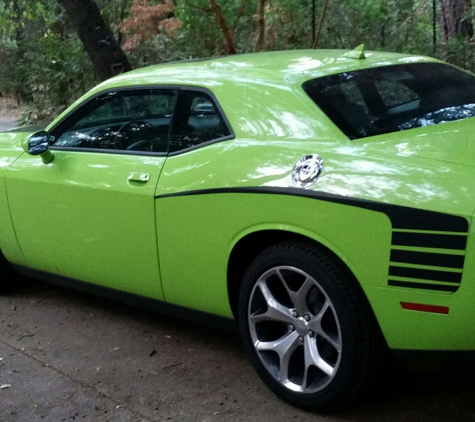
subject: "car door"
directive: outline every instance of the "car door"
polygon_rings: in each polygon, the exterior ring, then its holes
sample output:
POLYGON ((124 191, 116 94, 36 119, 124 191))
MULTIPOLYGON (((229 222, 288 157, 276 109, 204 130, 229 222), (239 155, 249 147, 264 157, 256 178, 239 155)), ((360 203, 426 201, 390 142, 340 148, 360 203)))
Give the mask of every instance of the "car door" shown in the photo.
POLYGON ((135 89, 111 91, 97 96, 73 112, 50 131, 53 161, 45 165, 39 157, 23 154, 13 165, 6 178, 9 205, 18 241, 29 267, 50 273, 159 299, 163 298, 160 279, 156 233, 154 196, 157 183, 168 152, 168 130, 177 92, 172 89, 135 89))
POLYGON ((228 316, 229 306, 227 299, 226 270, 229 251, 228 245, 223 245, 218 226, 213 223, 227 217, 219 213, 220 209, 213 200, 217 196, 197 195, 187 195, 193 192, 208 188, 220 188, 229 183, 229 171, 226 167, 230 165, 241 166, 240 162, 229 162, 237 155, 229 152, 234 134, 218 101, 208 90, 188 87, 182 87, 176 104, 170 137, 169 157, 165 165, 157 187, 156 199, 157 238, 160 254, 160 266, 164 293, 167 301, 185 307, 228 316))

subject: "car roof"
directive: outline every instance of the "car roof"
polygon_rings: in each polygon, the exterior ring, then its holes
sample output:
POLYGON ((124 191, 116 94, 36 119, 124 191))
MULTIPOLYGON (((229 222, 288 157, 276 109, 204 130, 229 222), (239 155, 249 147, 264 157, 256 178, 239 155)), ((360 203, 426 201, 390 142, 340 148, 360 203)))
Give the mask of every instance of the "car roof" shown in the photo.
POLYGON ((89 99, 104 91, 121 88, 140 87, 148 87, 160 85, 171 86, 186 86, 207 88, 215 92, 223 89, 229 93, 237 88, 241 89, 250 84, 264 85, 289 89, 289 87, 300 88, 304 82, 319 77, 368 68, 419 62, 440 62, 433 58, 396 53, 369 51, 365 53, 365 59, 352 58, 347 56, 357 50, 338 50, 314 49, 312 50, 292 50, 232 55, 207 59, 187 60, 150 66, 137 69, 106 80, 82 96, 72 104, 49 125, 47 129, 52 127, 72 110, 89 99))
POLYGON ((98 90, 123 86, 154 85, 159 84, 200 86, 209 88, 226 83, 236 83, 249 81, 267 83, 290 84, 294 83, 300 85, 307 80, 332 74, 373 67, 420 62, 437 61, 428 57, 407 55, 403 54, 371 51, 365 53, 365 58, 357 59, 346 56, 349 50, 290 50, 259 53, 241 54, 209 59, 185 61, 157 65, 141 68, 113 78, 98 86, 98 90))

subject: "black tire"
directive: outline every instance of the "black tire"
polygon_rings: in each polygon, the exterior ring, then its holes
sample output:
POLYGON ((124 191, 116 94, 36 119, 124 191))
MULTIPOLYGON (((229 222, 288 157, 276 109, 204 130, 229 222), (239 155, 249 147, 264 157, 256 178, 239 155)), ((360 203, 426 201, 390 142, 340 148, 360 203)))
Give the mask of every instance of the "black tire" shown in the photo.
POLYGON ((244 344, 253 365, 261 378, 276 395, 294 406, 308 410, 329 410, 346 405, 359 396, 372 381, 380 368, 382 343, 380 333, 366 299, 359 285, 338 260, 325 250, 317 247, 298 243, 282 243, 267 249, 255 258, 245 274, 240 293, 238 311, 240 329, 244 344))

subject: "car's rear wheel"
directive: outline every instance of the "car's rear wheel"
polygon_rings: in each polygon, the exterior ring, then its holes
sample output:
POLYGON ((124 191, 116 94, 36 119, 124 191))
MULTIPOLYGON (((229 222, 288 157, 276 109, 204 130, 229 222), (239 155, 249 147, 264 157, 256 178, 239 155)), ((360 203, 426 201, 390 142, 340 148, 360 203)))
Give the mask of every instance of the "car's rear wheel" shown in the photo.
POLYGON ((377 369, 379 337, 364 295, 354 279, 335 258, 321 248, 295 243, 282 243, 266 250, 255 259, 245 274, 239 300, 239 320, 242 337, 253 364, 261 378, 279 397, 296 406, 307 409, 322 410, 348 403, 363 391, 377 369))

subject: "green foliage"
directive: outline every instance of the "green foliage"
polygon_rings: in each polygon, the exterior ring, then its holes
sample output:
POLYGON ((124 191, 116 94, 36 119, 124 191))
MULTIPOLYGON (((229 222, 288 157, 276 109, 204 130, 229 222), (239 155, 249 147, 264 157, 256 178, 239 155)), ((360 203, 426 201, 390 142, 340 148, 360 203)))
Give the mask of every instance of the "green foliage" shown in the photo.
POLYGON ((441 58, 448 62, 458 66, 462 67, 471 71, 475 71, 475 46, 472 42, 461 37, 449 39, 441 55, 441 58))
POLYGON ((347 48, 364 43, 368 49, 399 51, 427 54, 432 53, 431 14, 431 8, 432 2, 412 0, 383 0, 376 2, 372 0, 344 0, 332 3, 328 12, 328 17, 322 37, 322 47, 331 48, 347 48))
MULTIPOLYGON (((319 48, 351 48, 363 43, 370 49, 380 49, 425 54, 433 54, 432 31, 432 0, 330 0, 320 36, 319 48)), ((325 0, 266 0, 266 27, 265 50, 311 48, 314 39, 313 32, 317 30, 321 18, 325 0)), ((177 47, 195 57, 224 54, 225 50, 221 34, 212 14, 207 13, 190 6, 186 1, 180 1, 177 10, 178 17, 184 22, 183 28, 178 32, 181 37, 177 47)), ((251 52, 256 33, 256 20, 257 0, 248 0, 243 14, 236 27, 235 42, 241 52, 251 52)), ((233 26, 242 0, 220 1, 229 24, 233 26)), ((190 3, 206 10, 208 0, 196 0, 190 3)))
MULTIPOLYGON (((225 48, 222 35, 214 17, 211 12, 204 12, 189 6, 188 4, 183 1, 178 3, 176 14, 179 20, 183 22, 182 28, 178 31, 179 35, 177 43, 184 51, 185 55, 192 57, 204 57, 225 54, 225 48)), ((238 1, 232 1, 228 2, 222 2, 223 12, 230 26, 233 26, 234 22, 232 19, 238 10, 239 6, 238 1)), ((206 9, 208 5, 208 0, 193 0, 192 4, 202 9, 206 9)))
POLYGON ((33 121, 47 120, 50 115, 62 110, 73 100, 78 97, 93 85, 93 70, 89 60, 85 54, 81 43, 77 38, 70 35, 64 37, 53 33, 47 33, 43 38, 34 41, 35 48, 31 48, 32 41, 28 39, 11 46, 8 50, 7 58, 0 69, 0 91, 14 92, 21 102, 34 105, 31 115, 33 121))
MULTIPOLYGON (((285 0, 270 2, 266 10, 266 34, 265 49, 270 50, 281 50, 305 48, 311 48, 313 43, 312 39, 311 10, 309 0, 303 0, 291 1, 285 0)), ((254 25, 249 28, 250 33, 255 30, 254 25)))
POLYGON ((0 92, 10 92, 16 95, 20 103, 26 104, 30 107, 25 120, 38 121, 49 120, 51 115, 62 110, 94 84, 94 73, 90 62, 84 51, 82 43, 74 34, 64 32, 61 9, 50 2, 11 1, 8 5, 0 3, 0 15, 10 24, 3 27, 2 39, 0 37, 0 92))
POLYGON ((60 10, 56 2, 47 0, 34 1, 22 0, 0 0, 0 40, 7 37, 14 38, 20 37, 25 28, 36 30, 40 27, 50 27, 57 21, 60 10))
MULTIPOLYGON (((14 92, 23 103, 35 104, 36 108, 31 115, 33 120, 46 119, 48 114, 60 110, 95 83, 94 71, 80 41, 71 29, 58 0, 0 0, 0 92, 14 92)), ((469 69, 475 69, 475 48, 472 41, 460 36, 447 39, 440 36, 440 8, 437 9, 436 44, 433 38, 433 15, 432 0, 329 0, 319 39, 319 48, 352 48, 364 42, 367 49, 397 51, 418 54, 433 55, 469 69)), ((209 9, 210 0, 174 0, 176 8, 171 16, 183 23, 181 28, 170 31, 158 30, 151 37, 146 37, 127 51, 131 63, 136 67, 176 60, 222 55, 227 53, 226 43, 216 17, 209 9)), ((265 0, 264 39, 262 45, 263 50, 311 48, 321 20, 326 0, 265 0)), ((238 53, 253 52, 258 30, 257 12, 259 0, 215 0, 220 5, 238 53)), ((121 42, 125 44, 129 35, 121 33, 123 21, 131 17, 132 0, 96 0, 101 12, 121 42)), ((474 19, 474 8, 469 8, 461 18, 470 26, 474 19)), ((165 0, 150 0, 142 5, 162 5, 165 0)))
MULTIPOLYGON (((309 0, 266 0, 266 27, 265 50, 272 50, 300 48, 307 48, 311 47, 310 11, 309 0)), ((182 0, 177 7, 177 16, 183 23, 183 27, 178 32, 179 36, 178 45, 187 52, 188 56, 197 57, 215 56, 225 54, 226 50, 220 30, 212 13, 197 9, 182 0)), ((244 0, 235 0, 231 1, 219 1, 229 27, 234 29, 234 41, 240 53, 252 52, 256 34, 256 22, 257 0, 247 0, 240 16, 239 12, 244 0)), ((202 9, 207 9, 208 0, 196 0, 189 3, 202 9)))
POLYGON ((177 39, 172 39, 164 34, 160 34, 153 37, 148 41, 140 44, 135 50, 129 52, 129 59, 133 67, 137 68, 154 64, 173 61, 184 60, 188 58, 187 53, 185 48, 181 49, 176 47, 184 37, 177 39))

